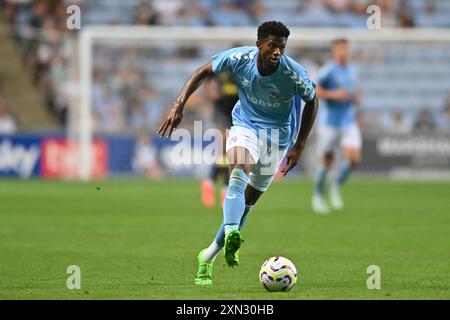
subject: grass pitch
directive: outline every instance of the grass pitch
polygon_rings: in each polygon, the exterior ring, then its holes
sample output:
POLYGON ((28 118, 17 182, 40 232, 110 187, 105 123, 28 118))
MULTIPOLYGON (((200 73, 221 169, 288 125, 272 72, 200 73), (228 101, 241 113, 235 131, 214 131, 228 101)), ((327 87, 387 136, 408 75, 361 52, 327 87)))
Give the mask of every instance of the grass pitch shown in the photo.
POLYGON ((197 253, 212 241, 221 220, 221 209, 204 209, 200 203, 199 182, 179 180, 152 182, 140 180, 123 180, 85 183, 0 180, 0 299, 450 299, 450 183, 394 182, 379 180, 351 180, 343 191, 346 202, 346 210, 326 216, 314 215, 310 209, 311 185, 309 181, 291 179, 273 184, 254 209, 242 234, 245 241, 240 251, 241 265, 236 269, 226 268, 222 254, 216 259, 213 286, 201 287, 193 285, 197 253), (289 293, 269 293, 264 290, 257 279, 260 265, 272 255, 281 255, 293 260, 299 271, 299 281, 289 293), (69 290, 66 286, 68 265, 78 265, 81 270, 81 290, 69 290), (370 264, 381 267, 381 290, 368 290, 366 283, 369 275, 365 272, 370 264))

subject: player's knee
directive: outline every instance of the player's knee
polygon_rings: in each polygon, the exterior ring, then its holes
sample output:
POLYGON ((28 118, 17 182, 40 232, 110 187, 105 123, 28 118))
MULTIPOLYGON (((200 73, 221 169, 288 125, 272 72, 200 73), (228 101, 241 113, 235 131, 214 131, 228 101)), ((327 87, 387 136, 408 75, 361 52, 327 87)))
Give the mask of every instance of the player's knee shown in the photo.
POLYGON ((242 147, 235 147, 230 150, 227 153, 228 162, 233 165, 236 165, 249 167, 249 165, 255 164, 253 157, 248 150, 242 147))

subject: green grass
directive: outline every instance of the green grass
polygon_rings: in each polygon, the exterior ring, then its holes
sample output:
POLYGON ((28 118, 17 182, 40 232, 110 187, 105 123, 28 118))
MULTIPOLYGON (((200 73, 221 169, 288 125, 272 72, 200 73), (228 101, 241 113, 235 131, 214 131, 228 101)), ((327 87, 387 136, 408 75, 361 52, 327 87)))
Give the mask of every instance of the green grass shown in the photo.
POLYGON ((344 189, 346 210, 326 216, 316 216, 310 211, 311 182, 304 180, 290 180, 273 184, 254 209, 242 234, 245 240, 240 252, 241 264, 237 269, 226 268, 222 254, 216 259, 214 284, 210 287, 193 286, 197 252, 211 243, 222 216, 220 208, 214 210, 202 208, 199 199, 199 183, 194 181, 176 181, 152 182, 140 180, 120 180, 88 183, 0 180, 0 299, 450 299, 450 183, 396 182, 354 179, 344 189), (290 293, 269 293, 264 290, 258 280, 259 266, 272 255, 286 256, 295 263, 299 271, 298 285, 290 293), (78 265, 81 269, 81 290, 67 290, 68 265, 78 265), (378 265, 381 269, 381 290, 367 290, 368 265, 378 265))

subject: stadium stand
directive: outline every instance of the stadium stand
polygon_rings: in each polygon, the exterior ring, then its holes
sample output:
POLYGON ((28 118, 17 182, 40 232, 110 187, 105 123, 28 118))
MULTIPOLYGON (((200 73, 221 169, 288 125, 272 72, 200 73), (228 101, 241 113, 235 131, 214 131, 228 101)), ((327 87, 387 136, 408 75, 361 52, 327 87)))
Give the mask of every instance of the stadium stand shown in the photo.
MULTIPOLYGON (((253 26, 268 19, 280 19, 292 27, 341 27, 362 28, 366 26, 366 8, 370 1, 360 0, 336 1, 332 0, 312 1, 308 0, 294 1, 217 0, 213 1, 199 0, 182 1, 178 0, 131 1, 111 0, 81 1, 70 1, 81 6, 83 25, 97 25, 114 24, 219 26, 253 26)), ((212 52, 200 47, 145 52, 137 48, 120 47, 112 49, 95 48, 95 61, 93 97, 97 130, 111 132, 130 129, 136 132, 143 127, 153 129, 157 126, 166 106, 174 96, 189 72, 209 58, 212 52), (161 55, 173 57, 157 64, 149 62, 149 58, 156 59, 161 55), (176 57, 189 56, 189 63, 176 57), (165 76, 165 81, 154 81, 160 76, 165 76)), ((404 118, 412 124, 426 109, 434 123, 438 123, 438 116, 445 108, 450 90, 450 46, 430 49, 425 45, 412 44, 407 47, 396 44, 387 44, 373 49, 374 56, 355 55, 355 63, 359 66, 361 79, 363 120, 367 118, 367 128, 376 130, 393 122, 399 113, 404 113, 404 118)), ((68 64, 74 51, 73 42, 64 25, 65 9, 68 1, 4 1, 0 2, 5 18, 13 28, 16 41, 21 49, 23 60, 27 70, 44 97, 44 102, 61 125, 65 126, 65 116, 68 103, 76 90, 76 79, 68 64)), ((450 2, 442 0, 429 1, 413 0, 407 1, 379 0, 370 2, 380 6, 383 13, 383 27, 399 27, 450 28, 450 2)), ((297 53, 314 71, 326 60, 326 52, 319 56, 297 53)), ((450 130, 442 125, 435 128, 450 130)), ((198 112, 203 116, 209 112, 198 112)))

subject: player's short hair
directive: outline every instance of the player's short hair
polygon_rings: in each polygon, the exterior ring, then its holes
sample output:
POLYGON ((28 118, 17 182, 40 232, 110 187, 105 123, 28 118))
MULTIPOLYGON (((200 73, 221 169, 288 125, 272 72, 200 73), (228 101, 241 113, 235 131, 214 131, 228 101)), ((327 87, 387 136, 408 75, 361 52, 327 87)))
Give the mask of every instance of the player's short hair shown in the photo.
POLYGON ((258 27, 257 38, 258 40, 262 40, 267 39, 270 35, 280 37, 284 37, 289 38, 287 37, 291 34, 288 28, 281 22, 275 21, 268 21, 263 23, 258 27))
POLYGON ((334 39, 331 44, 332 48, 333 47, 338 44, 348 44, 348 40, 345 38, 336 38, 338 39, 334 39))

